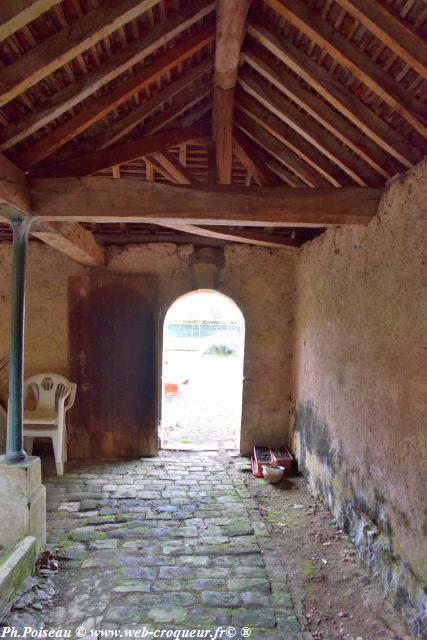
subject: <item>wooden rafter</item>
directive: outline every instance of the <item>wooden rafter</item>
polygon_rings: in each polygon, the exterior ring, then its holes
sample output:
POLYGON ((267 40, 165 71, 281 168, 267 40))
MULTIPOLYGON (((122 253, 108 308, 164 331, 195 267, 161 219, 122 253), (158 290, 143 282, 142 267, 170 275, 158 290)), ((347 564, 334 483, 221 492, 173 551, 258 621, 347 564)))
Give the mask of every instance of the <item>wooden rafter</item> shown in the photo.
POLYGON ((21 29, 54 6, 58 4, 62 0, 2 0, 0 10, 0 41, 2 41, 17 31, 21 29))
MULTIPOLYGON (((132 131, 131 135, 141 134, 150 135, 164 129, 170 129, 173 122, 175 128, 184 128, 191 125, 184 125, 180 120, 179 127, 175 122, 183 113, 202 100, 211 94, 212 89, 211 84, 208 79, 197 82, 193 82, 189 87, 178 94, 170 107, 163 109, 158 115, 153 117, 146 125, 142 124, 139 128, 132 131)), ((121 139, 125 136, 120 134, 124 131, 120 127, 120 122, 124 128, 127 128, 133 112, 129 116, 129 121, 126 117, 118 121, 117 128, 111 127, 115 134, 116 141, 121 139)), ((105 137, 99 149, 108 148, 110 141, 106 144, 108 129, 104 133, 105 137)), ((141 109, 144 109, 144 105, 152 100, 150 99, 141 104, 141 109)), ((92 145, 97 148, 96 139, 92 145)))
POLYGON ((413 145, 386 123, 361 101, 356 101, 354 94, 302 51, 285 39, 280 39, 257 20, 249 24, 247 28, 249 34, 253 37, 315 90, 340 113, 345 116, 362 132, 406 167, 410 167, 423 159, 422 153, 413 145))
POLYGON ((282 93, 294 102, 361 158, 380 175, 387 179, 403 169, 403 165, 397 162, 379 146, 368 137, 360 134, 360 130, 346 118, 341 115, 324 101, 276 64, 274 57, 260 50, 255 50, 255 47, 247 46, 242 55, 243 59, 255 70, 278 89, 282 93))
POLYGON ((165 151, 160 153, 154 154, 153 158, 158 164, 164 168, 174 181, 180 184, 195 184, 197 181, 190 171, 179 162, 168 152, 165 151))
POLYGON ((34 170, 30 175, 40 177, 84 176, 99 172, 105 169, 156 153, 184 142, 196 141, 200 142, 207 139, 207 131, 193 128, 173 129, 152 135, 144 136, 97 151, 92 152, 85 155, 81 155, 61 163, 60 162, 34 170))
POLYGON ((282 164, 306 186, 313 187, 327 187, 329 183, 288 148, 281 143, 272 135, 252 119, 248 113, 241 109, 241 104, 239 100, 236 104, 237 113, 235 113, 234 121, 237 127, 269 154, 273 158, 282 164))
POLYGON ((337 187, 351 183, 347 176, 332 162, 309 143, 298 133, 284 125, 277 117, 270 112, 255 99, 247 94, 242 92, 237 92, 236 96, 237 100, 238 109, 245 113, 279 141, 283 145, 287 147, 317 173, 325 182, 337 187))
POLYGON ((16 163, 23 169, 27 170, 38 164, 72 139, 100 120, 128 99, 155 81, 185 60, 186 60, 214 40, 214 31, 212 27, 199 32, 158 59, 150 65, 135 73, 111 91, 94 101, 91 105, 84 109, 60 126, 52 131, 16 158, 16 163))
POLYGON ((71 25, 49 38, 44 42, 23 55, 14 63, 0 70, 0 106, 7 103, 62 66, 92 46, 96 43, 152 7, 160 0, 123 0, 119 2, 115 0, 105 0, 101 6, 89 12, 76 24, 71 25))
MULTIPOLYGON (((170 225, 173 229, 197 236, 219 239, 229 241, 274 248, 282 248, 285 246, 297 246, 300 244, 291 238, 279 238, 269 235, 257 232, 247 232, 244 230, 233 230, 226 227, 211 227, 191 225, 170 225)), ((181 163, 176 161, 171 154, 167 153, 155 154, 154 158, 176 183, 189 185, 197 183, 194 177, 181 163)), ((244 154, 248 154, 248 147, 244 140, 239 136, 242 146, 236 143, 244 154)), ((258 174, 265 180, 265 174, 258 166, 258 174)), ((274 182, 267 182, 271 184, 274 182)))
POLYGON ((276 185, 280 184, 280 182, 275 174, 269 170, 258 150, 251 145, 250 141, 246 138, 238 131, 234 131, 233 138, 233 151, 235 155, 246 169, 260 186, 276 185))
MULTIPOLYGON (((98 266, 103 265, 105 261, 104 249, 97 244, 93 235, 77 223, 60 223, 47 221, 42 225, 32 230, 31 234, 83 265, 98 266)), ((32 211, 32 205, 28 187, 27 177, 12 163, 6 158, 0 154, 0 218, 3 204, 18 210, 23 215, 29 215, 32 211)))
POLYGON ((44 100, 42 105, 35 107, 17 122, 9 125, 0 131, 0 151, 4 151, 22 140, 89 97, 101 88, 172 40, 194 24, 201 20, 213 10, 215 5, 211 0, 205 0, 184 8, 177 14, 156 26, 143 38, 128 43, 126 47, 113 55, 109 60, 73 83, 44 100))
POLYGON ((265 0, 266 4, 277 12, 279 16, 289 21, 315 42, 325 49, 337 62, 348 69, 373 92, 379 96, 394 110, 399 113, 423 136, 427 139, 427 125, 425 109, 421 103, 412 96, 365 54, 351 44, 339 31, 334 29, 313 10, 299 0, 265 0))
POLYGON ((234 99, 234 88, 236 84, 240 52, 245 32, 246 18, 251 0, 219 0, 217 7, 217 17, 214 82, 214 100, 213 135, 216 146, 216 159, 217 181, 222 184, 230 184, 232 175, 232 147, 234 99))
POLYGON ((273 234, 269 234, 255 231, 247 231, 244 229, 234 229, 224 226, 207 226, 185 225, 173 225, 173 229, 187 233, 207 238, 220 239, 229 242, 240 242, 240 243, 266 247, 273 248, 298 247, 302 243, 291 237, 281 237, 273 234))
POLYGON ((169 85, 146 100, 137 108, 130 112, 128 115, 109 125, 103 133, 98 135, 92 144, 97 149, 102 149, 115 143, 119 140, 127 135, 153 113, 162 105, 178 94, 182 94, 182 99, 185 103, 189 103, 191 95, 182 93, 187 87, 213 69, 213 61, 208 58, 195 67, 191 69, 169 85))
POLYGON ((381 3, 370 0, 338 0, 340 5, 397 55, 425 79, 427 79, 427 45, 418 35, 416 31, 398 19, 381 3))
POLYGON ((260 76, 256 77, 244 69, 239 77, 239 84, 247 93, 253 97, 269 111, 279 118, 314 147, 328 158, 333 163, 339 167, 357 184, 361 186, 379 186, 383 181, 381 177, 377 175, 362 161, 336 140, 310 117, 302 112, 260 76))
POLYGON ((266 165, 273 173, 280 177, 283 182, 289 186, 296 187, 303 187, 306 185, 299 178, 290 171, 282 164, 274 160, 269 160, 266 165))
POLYGON ((296 189, 285 187, 244 187, 222 186, 211 187, 201 186, 177 186, 133 180, 91 177, 79 178, 32 179, 29 183, 33 211, 40 220, 103 222, 147 222, 166 226, 177 224, 278 227, 297 226, 308 226, 319 227, 350 224, 366 225, 375 214, 383 191, 376 189, 360 187, 314 189, 296 189))

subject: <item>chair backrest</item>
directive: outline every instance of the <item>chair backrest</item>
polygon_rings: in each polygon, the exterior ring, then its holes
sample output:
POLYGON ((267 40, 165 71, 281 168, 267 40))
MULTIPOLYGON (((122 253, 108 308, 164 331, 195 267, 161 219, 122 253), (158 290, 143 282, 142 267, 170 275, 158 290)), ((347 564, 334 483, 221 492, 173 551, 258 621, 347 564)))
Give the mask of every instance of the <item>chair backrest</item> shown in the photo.
POLYGON ((28 392, 31 390, 34 396, 35 406, 36 409, 41 409, 56 410, 58 407, 58 401, 63 391, 74 386, 68 379, 61 375, 52 373, 42 373, 33 376, 25 380, 24 387, 24 398, 28 400, 28 392))

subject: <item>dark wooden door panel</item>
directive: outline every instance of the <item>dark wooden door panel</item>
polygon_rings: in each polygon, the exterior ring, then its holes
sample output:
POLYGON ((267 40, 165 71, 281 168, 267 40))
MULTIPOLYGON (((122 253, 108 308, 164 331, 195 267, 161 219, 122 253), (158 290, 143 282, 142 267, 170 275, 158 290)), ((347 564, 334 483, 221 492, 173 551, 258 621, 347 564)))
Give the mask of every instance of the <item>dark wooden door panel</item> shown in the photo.
POLYGON ((158 315, 157 284, 155 276, 95 274, 84 276, 74 276, 69 279, 69 324, 71 377, 78 385, 76 403, 69 430, 69 448, 70 458, 94 458, 131 457, 157 453, 158 397, 157 348, 157 319, 158 315))

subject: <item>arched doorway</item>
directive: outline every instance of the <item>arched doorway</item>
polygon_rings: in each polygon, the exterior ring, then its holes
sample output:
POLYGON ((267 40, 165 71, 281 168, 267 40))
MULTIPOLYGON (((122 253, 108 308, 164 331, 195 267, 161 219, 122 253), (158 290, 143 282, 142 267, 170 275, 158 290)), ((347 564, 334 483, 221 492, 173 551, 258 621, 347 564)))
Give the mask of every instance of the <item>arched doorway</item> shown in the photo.
POLYGON ((162 415, 160 431, 162 447, 172 449, 202 450, 207 449, 237 449, 240 436, 241 416, 245 326, 243 314, 235 303, 225 295, 213 290, 196 290, 178 298, 170 307, 165 317, 163 337, 162 398, 162 415))

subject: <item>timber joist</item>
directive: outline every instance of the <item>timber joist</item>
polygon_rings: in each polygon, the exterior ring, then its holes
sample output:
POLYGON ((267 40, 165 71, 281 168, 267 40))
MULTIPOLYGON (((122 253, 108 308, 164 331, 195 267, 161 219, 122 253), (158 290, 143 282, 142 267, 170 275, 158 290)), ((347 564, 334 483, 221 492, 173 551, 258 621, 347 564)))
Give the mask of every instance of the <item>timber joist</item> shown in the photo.
MULTIPOLYGON (((303 227, 321 229, 332 224, 366 224, 375 212, 385 182, 419 162, 427 151, 427 46, 425 41, 427 8, 424 0, 198 0, 95 0, 89 4, 78 0, 4 0, 0 5, 0 104, 0 201, 26 215, 44 216, 32 235, 85 264, 98 265, 103 263, 103 243, 114 234, 102 231, 105 224, 116 225, 122 235, 151 238, 156 232, 171 237, 206 238, 206 242, 243 242, 271 247, 298 246, 310 237, 301 233, 303 227), (149 202, 152 194, 160 198, 157 218, 136 207, 132 194, 127 215, 121 200, 133 180, 133 190, 149 202), (97 207, 102 201, 109 215, 105 218, 87 210, 78 218, 75 207, 84 193, 97 207), (190 203, 186 218, 176 198, 190 203), (314 203, 315 199, 330 211, 326 217, 314 203), (207 207, 205 218, 196 209, 203 202, 207 207), (111 205, 101 199, 101 185, 111 205), (353 211, 356 196, 361 212, 353 211)), ((0 239, 8 237, 4 227, 0 227, 0 239)))

